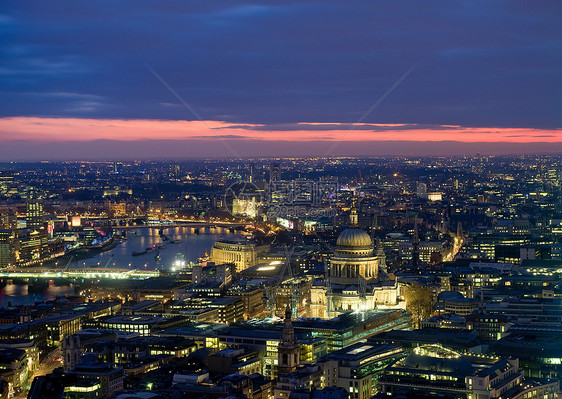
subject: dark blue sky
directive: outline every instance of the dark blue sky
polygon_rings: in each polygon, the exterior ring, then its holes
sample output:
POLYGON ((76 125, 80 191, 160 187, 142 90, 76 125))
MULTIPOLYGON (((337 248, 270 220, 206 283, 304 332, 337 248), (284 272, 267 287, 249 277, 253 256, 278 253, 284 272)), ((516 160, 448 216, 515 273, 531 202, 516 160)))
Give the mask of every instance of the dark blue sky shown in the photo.
POLYGON ((323 1, 268 1, 247 3, 239 1, 2 1, 0 5, 0 117, 24 116, 123 119, 195 119, 149 71, 149 64, 205 119, 241 123, 290 124, 298 122, 354 123, 407 69, 417 65, 410 75, 367 117, 364 122, 383 123, 450 124, 475 127, 561 128, 562 116, 562 1, 523 0, 443 1, 423 0, 323 1))

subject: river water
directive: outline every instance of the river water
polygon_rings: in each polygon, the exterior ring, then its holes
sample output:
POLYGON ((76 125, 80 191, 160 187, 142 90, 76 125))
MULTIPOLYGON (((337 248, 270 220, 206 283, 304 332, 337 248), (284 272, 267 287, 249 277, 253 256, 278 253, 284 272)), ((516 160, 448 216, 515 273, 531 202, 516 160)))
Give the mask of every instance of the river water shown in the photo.
MULTIPOLYGON (((59 267, 79 268, 84 267, 130 268, 150 270, 159 269, 171 269, 176 260, 183 259, 188 262, 193 262, 210 250, 216 240, 223 238, 238 238, 243 236, 238 232, 232 233, 226 228, 218 227, 198 229, 199 235, 193 227, 177 227, 165 229, 164 234, 172 241, 178 242, 173 244, 168 241, 164 241, 156 228, 140 228, 132 230, 127 230, 127 238, 108 251, 96 254, 91 258, 79 260, 65 260, 57 262, 59 267), (132 252, 141 252, 156 245, 165 246, 165 247, 140 256, 132 256, 132 252)), ((54 299, 58 295, 74 295, 74 289, 72 284, 55 286, 51 281, 48 287, 42 292, 28 292, 28 286, 24 284, 9 284, 0 290, 0 308, 8 306, 9 303, 14 306, 34 303, 38 301, 54 299)))
MULTIPOLYGON (((169 269, 175 261, 176 257, 183 256, 187 262, 196 260, 210 250, 216 240, 222 237, 236 238, 241 236, 240 232, 232 233, 226 228, 219 227, 198 229, 199 234, 196 233, 197 229, 190 227, 165 228, 164 233, 171 241, 163 241, 157 228, 140 228, 132 230, 125 230, 128 238, 109 251, 98 254, 92 258, 78 261, 71 261, 69 268, 84 267, 107 267, 144 269, 148 270, 155 269, 169 269), (148 248, 152 248, 156 245, 165 245, 164 249, 157 249, 150 253, 138 256, 132 256, 132 252, 141 252, 148 248), (158 261, 155 255, 159 255, 160 259, 158 261), (174 241, 179 242, 174 244, 169 242, 174 241)), ((62 261, 59 266, 63 263, 66 267, 66 263, 62 261)))

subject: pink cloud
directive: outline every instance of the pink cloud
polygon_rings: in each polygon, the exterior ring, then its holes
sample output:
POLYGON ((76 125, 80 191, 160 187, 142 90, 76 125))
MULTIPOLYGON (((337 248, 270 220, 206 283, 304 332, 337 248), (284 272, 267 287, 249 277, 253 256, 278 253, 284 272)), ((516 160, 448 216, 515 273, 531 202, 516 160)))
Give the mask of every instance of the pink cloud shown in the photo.
POLYGON ((303 122, 295 125, 295 130, 283 130, 259 129, 265 125, 255 124, 239 124, 220 121, 206 121, 205 124, 199 121, 140 120, 60 118, 26 117, 0 117, 0 142, 23 140, 46 142, 107 140, 131 141, 146 140, 205 140, 216 136, 227 140, 231 138, 270 141, 332 141, 341 140, 347 142, 362 141, 428 141, 491 142, 528 143, 539 142, 562 143, 562 129, 556 129, 465 127, 454 125, 443 125, 434 127, 412 124, 361 124, 362 130, 354 130, 345 135, 349 124, 303 122), (316 126, 315 130, 299 129, 308 125, 316 126), (217 130, 211 132, 204 124, 217 130), (326 130, 317 128, 326 124, 326 130))

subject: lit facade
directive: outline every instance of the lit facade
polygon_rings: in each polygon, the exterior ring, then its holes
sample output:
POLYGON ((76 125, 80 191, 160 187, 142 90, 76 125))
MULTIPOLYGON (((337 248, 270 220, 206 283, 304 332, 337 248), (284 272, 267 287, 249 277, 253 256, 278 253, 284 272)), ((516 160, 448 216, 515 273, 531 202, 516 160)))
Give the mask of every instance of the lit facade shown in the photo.
POLYGON ((331 318, 347 311, 362 311, 376 308, 381 305, 386 306, 395 306, 398 302, 398 286, 396 281, 387 281, 386 274, 385 254, 380 245, 375 253, 371 238, 365 231, 357 227, 357 213, 354 206, 351 215, 351 227, 343 231, 338 238, 335 253, 330 262, 330 272, 326 284, 315 284, 311 289, 311 317, 331 318))
POLYGON ((258 263, 258 258, 266 253, 269 248, 267 245, 256 245, 255 243, 240 241, 216 241, 211 250, 210 257, 210 261, 219 264, 233 263, 235 266, 235 271, 239 272, 255 265, 258 263))

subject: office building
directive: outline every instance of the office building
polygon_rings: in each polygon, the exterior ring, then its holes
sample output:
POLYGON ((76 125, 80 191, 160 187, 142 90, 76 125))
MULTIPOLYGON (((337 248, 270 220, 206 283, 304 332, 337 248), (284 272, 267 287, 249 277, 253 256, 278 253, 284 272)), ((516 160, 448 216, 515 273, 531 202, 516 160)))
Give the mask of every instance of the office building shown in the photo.
POLYGON ((26 204, 26 227, 28 228, 37 230, 43 227, 43 204, 38 200, 29 200, 26 204))

